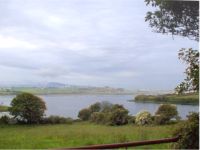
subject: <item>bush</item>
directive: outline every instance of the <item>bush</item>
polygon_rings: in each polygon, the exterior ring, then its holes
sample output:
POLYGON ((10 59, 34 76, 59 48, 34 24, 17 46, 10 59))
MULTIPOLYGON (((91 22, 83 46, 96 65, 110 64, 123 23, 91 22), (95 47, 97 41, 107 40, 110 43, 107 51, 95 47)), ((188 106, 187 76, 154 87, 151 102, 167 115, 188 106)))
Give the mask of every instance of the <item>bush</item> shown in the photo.
POLYGON ((11 119, 6 115, 2 116, 1 116, 0 120, 0 124, 8 124, 9 123, 9 119, 11 119))
POLYGON ((90 119, 91 113, 90 109, 86 108, 84 110, 83 108, 80 112, 79 110, 78 116, 81 120, 86 121, 88 121, 90 119))
POLYGON ((98 102, 94 104, 89 107, 89 108, 92 114, 94 112, 99 112, 101 109, 101 103, 98 102))
POLYGON ((90 119, 91 121, 92 122, 99 124, 103 124, 106 123, 106 118, 105 113, 101 112, 95 112, 93 113, 92 114, 90 119))
POLYGON ((102 101, 104 102, 101 102, 101 112, 108 112, 112 109, 113 105, 112 103, 106 101, 102 101))
POLYGON ((175 118, 176 119, 178 118, 178 114, 177 107, 175 105, 169 104, 164 104, 160 105, 158 109, 155 114, 156 114, 155 119, 155 123, 158 124, 164 124, 168 123, 171 119, 175 118))
POLYGON ((199 113, 192 113, 187 116, 188 118, 188 120, 180 125, 175 131, 173 135, 175 136, 180 135, 180 140, 174 144, 173 143, 173 148, 178 149, 199 149, 199 113))
POLYGON ((21 93, 14 98, 11 103, 11 107, 9 107, 9 111, 11 115, 18 119, 23 121, 27 123, 38 123, 44 114, 44 112, 46 109, 45 102, 40 98, 29 93, 21 93))
POLYGON ((9 117, 11 116, 3 115, 5 116, 1 116, 0 120, 0 124, 16 124, 17 123, 16 119, 9 117))
POLYGON ((136 116, 135 122, 137 123, 135 124, 142 125, 147 125, 152 123, 152 118, 150 113, 146 111, 142 111, 144 112, 139 112, 136 116))
POLYGON ((73 119, 71 118, 67 118, 59 116, 55 116, 51 115, 53 116, 46 117, 41 120, 40 123, 45 124, 65 124, 65 123, 69 124, 73 123, 73 119))
POLYGON ((135 121, 136 117, 134 116, 128 116, 128 124, 135 124, 135 121))
POLYGON ((165 123, 168 122, 168 118, 163 115, 155 115, 153 118, 154 124, 159 125, 167 124, 165 123))
POLYGON ((108 114, 108 124, 111 125, 123 125, 128 123, 128 110, 126 109, 121 105, 116 104, 114 105, 113 106, 111 110, 108 114))
POLYGON ((83 109, 80 111, 79 112, 78 117, 82 120, 86 121, 89 120, 92 122, 96 123, 100 123, 112 125, 120 125, 127 124, 128 122, 128 110, 126 109, 121 105, 116 104, 114 105, 108 102, 104 102, 100 103, 96 103, 92 105, 88 108, 83 109))

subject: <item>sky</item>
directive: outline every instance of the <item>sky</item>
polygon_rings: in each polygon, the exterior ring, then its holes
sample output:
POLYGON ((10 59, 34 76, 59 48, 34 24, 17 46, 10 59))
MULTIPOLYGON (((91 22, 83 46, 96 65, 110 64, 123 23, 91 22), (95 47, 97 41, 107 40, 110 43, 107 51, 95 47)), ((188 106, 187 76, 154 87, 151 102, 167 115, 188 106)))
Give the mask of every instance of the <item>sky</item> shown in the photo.
POLYGON ((128 89, 163 90, 173 90, 185 77, 184 71, 186 66, 178 58, 178 50, 182 48, 198 48, 198 43, 187 38, 161 34, 153 32, 145 18, 146 13, 153 8, 147 7, 144 1, 126 0, 0 0, 0 85, 54 82, 58 82, 68 84, 98 86, 103 86, 120 87, 128 89))

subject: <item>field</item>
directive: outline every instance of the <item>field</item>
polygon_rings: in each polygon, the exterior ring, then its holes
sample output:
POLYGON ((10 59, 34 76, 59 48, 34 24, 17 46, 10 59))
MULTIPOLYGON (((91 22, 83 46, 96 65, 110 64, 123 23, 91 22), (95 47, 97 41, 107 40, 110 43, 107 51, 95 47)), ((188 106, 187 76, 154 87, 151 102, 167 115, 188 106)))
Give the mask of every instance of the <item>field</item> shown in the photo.
POLYGON ((140 95, 136 96, 134 101, 137 102, 147 102, 164 103, 180 104, 184 104, 197 105, 199 104, 199 94, 197 93, 193 93, 191 94, 185 94, 179 95, 173 94, 157 95, 140 95))
MULTIPOLYGON (((104 144, 121 142, 136 141, 152 139, 156 139, 163 138, 172 137, 172 131, 177 125, 154 126, 142 127, 131 125, 119 126, 117 127, 101 125, 97 125, 86 122, 78 122, 73 124, 51 125, 0 125, 0 149, 34 149, 55 148, 74 147, 87 145, 98 144, 104 144)), ((161 144, 157 145, 152 145, 137 147, 138 150, 142 148, 147 149, 166 149, 170 148, 170 144, 161 144)))

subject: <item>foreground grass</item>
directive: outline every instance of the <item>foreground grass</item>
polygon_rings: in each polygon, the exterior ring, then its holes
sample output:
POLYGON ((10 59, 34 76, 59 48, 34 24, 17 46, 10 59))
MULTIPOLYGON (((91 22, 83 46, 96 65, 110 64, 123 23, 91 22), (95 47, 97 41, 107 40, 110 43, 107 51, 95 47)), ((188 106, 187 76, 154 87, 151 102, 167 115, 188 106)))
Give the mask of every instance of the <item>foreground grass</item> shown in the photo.
MULTIPOLYGON (((171 137, 173 129, 176 125, 155 126, 143 127, 136 126, 130 125, 116 127, 110 126, 98 125, 92 124, 85 122, 87 123, 76 123, 69 125, 68 124, 56 125, 3 125, 0 126, 0 149, 33 149, 55 148, 74 147, 87 145, 100 144, 116 143, 121 142, 125 142, 155 139, 171 137)), ((142 148, 147 149, 169 149, 171 144, 160 144, 158 145, 152 145, 137 147, 138 150, 142 148)))
POLYGON ((8 106, 0 105, 0 112, 4 112, 8 111, 8 106))
POLYGON ((198 105, 199 103, 199 94, 197 93, 194 93, 190 94, 185 94, 181 95, 173 94, 157 95, 139 95, 135 97, 135 102, 148 102, 165 103, 179 104, 183 104, 198 105))

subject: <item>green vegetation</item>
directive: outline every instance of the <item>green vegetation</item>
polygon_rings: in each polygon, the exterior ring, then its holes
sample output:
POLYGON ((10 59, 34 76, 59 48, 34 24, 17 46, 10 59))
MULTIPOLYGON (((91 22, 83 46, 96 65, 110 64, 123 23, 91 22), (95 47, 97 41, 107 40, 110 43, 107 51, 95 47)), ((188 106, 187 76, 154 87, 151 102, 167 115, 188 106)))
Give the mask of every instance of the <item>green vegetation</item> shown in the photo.
POLYGON ((23 93, 19 94, 13 99, 11 103, 11 107, 9 107, 9 110, 10 114, 21 121, 28 123, 38 123, 41 119, 43 116, 46 109, 46 107, 45 103, 41 98, 29 93, 23 93))
POLYGON ((94 104, 93 104, 87 108, 80 110, 78 116, 81 120, 86 121, 90 120, 92 122, 104 124, 111 125, 123 125, 128 123, 128 118, 129 118, 128 114, 128 110, 123 107, 123 105, 116 104, 112 104, 108 102, 104 102, 100 103, 98 102, 94 104))
POLYGON ((8 108, 8 106, 0 105, 0 112, 4 112, 8 111, 9 106, 8 108))
POLYGON ((168 123, 171 119, 176 119, 177 121, 180 117, 179 118, 178 113, 176 105, 168 104, 162 104, 162 106, 161 104, 156 112, 155 111, 154 122, 156 124, 164 124, 168 123))
POLYGON ((135 123, 138 125, 145 125, 152 124, 153 120, 152 122, 152 117, 150 113, 146 111, 142 111, 144 112, 139 112, 136 116, 135 123))
POLYGON ((179 135, 181 136, 181 140, 180 140, 176 143, 173 144, 174 149, 199 149, 199 113, 193 113, 195 112, 191 113, 187 116, 188 118, 188 120, 187 120, 178 126, 177 127, 177 128, 173 134, 175 135, 179 135))
MULTIPOLYGON (((123 142, 137 141, 163 138, 172 137, 172 131, 178 124, 159 126, 136 126, 132 125, 118 126, 109 126, 92 124, 87 122, 80 122, 72 124, 52 125, 0 125, 0 149, 34 149, 56 148, 71 147, 83 146, 97 144, 105 144, 123 142)), ((157 145, 152 145, 137 147, 138 149, 142 148, 155 149, 169 149, 172 144, 161 144, 157 145)))
POLYGON ((134 101, 137 102, 147 102, 162 103, 166 103, 179 104, 183 104, 198 105, 199 103, 199 94, 197 93, 194 93, 190 94, 184 94, 180 95, 174 94, 156 95, 140 95, 136 96, 134 101))
POLYGON ((150 10, 152 11, 147 12, 145 19, 145 21, 148 21, 151 28, 153 28, 153 31, 157 33, 168 34, 176 35, 184 37, 188 37, 190 39, 194 40, 199 41, 199 1, 174 1, 154 0, 145 0, 146 4, 147 5, 155 8, 150 10))

